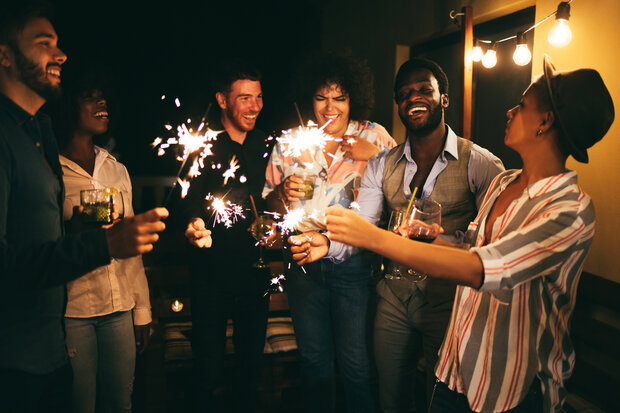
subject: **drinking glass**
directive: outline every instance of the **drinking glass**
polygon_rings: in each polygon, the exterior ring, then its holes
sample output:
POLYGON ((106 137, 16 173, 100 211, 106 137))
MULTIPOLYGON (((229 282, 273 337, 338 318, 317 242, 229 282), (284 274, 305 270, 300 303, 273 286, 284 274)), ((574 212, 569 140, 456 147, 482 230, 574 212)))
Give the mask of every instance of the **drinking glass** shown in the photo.
POLYGON ((316 180, 318 176, 313 174, 307 175, 309 174, 304 174, 300 176, 303 180, 304 187, 299 189, 299 192, 303 192, 305 194, 298 199, 302 200, 309 200, 313 199, 316 180))
MULTIPOLYGON (((399 234, 398 228, 399 229, 403 223, 405 216, 406 209, 398 209, 392 211, 390 217, 388 225, 388 231, 393 232, 399 234)), ((403 275, 407 268, 395 262, 390 260, 387 264, 387 268, 384 276, 389 279, 401 279, 403 275)))
POLYGON ((83 223, 97 225, 112 224, 113 200, 109 193, 103 189, 87 189, 80 191, 80 203, 83 208, 81 216, 83 223))
MULTIPOLYGON (((413 240, 428 243, 432 242, 439 234, 439 230, 441 223, 441 206, 438 202, 425 198, 420 199, 415 199, 409 211, 408 215, 405 219, 405 227, 408 237, 413 240)), ((421 281, 427 278, 426 274, 415 271, 413 268, 409 268, 402 277, 414 282, 421 281)))
POLYGON ((255 263, 253 265, 254 268, 263 269, 269 268, 269 264, 264 261, 263 256, 263 243, 267 238, 271 229, 271 224, 272 218, 268 215, 259 215, 256 220, 251 229, 252 236, 259 242, 259 260, 255 263))

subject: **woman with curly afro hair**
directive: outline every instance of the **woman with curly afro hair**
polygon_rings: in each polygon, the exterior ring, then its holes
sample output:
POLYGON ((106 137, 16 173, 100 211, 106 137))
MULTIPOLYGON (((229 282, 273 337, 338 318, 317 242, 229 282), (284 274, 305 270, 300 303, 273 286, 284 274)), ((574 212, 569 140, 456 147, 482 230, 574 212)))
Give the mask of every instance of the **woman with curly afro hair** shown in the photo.
MULTIPOLYGON (((372 73, 364 60, 348 55, 326 54, 313 58, 301 66, 297 88, 298 102, 306 118, 314 121, 331 138, 322 150, 304 152, 299 156, 288 156, 279 143, 274 147, 268 167, 264 193, 273 211, 288 208, 322 209, 331 205, 340 205, 346 208, 355 200, 363 172, 369 159, 381 151, 394 147, 396 143, 381 125, 365 120, 374 104, 374 83, 372 73), (309 176, 315 187, 311 197, 302 191, 309 176)), ((297 341, 301 357, 307 411, 334 412, 334 361, 337 360, 345 391, 348 412, 375 412, 375 403, 370 383, 371 370, 367 350, 366 321, 370 288, 371 264, 368 254, 358 253, 338 263, 327 258, 302 267, 297 266, 285 248, 286 287, 297 341)), ((309 223, 303 230, 313 229, 309 223)))

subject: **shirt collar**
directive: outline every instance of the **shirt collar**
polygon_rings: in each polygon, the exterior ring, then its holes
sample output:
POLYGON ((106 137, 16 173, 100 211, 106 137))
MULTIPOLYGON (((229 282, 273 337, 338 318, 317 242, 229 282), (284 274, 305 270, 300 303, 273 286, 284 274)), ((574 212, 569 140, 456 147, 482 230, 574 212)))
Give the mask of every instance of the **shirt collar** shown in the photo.
POLYGON ((555 190, 559 188, 567 185, 567 183, 576 184, 577 182, 577 175, 575 171, 566 169, 563 173, 544 178, 528 186, 527 191, 530 198, 536 198, 536 197, 555 190))
MULTIPOLYGON (((447 138, 446 136, 444 147, 442 151, 439 155, 443 161, 446 161, 446 154, 450 154, 453 158, 458 160, 457 136, 454 132, 449 126, 450 125, 445 124, 447 131, 447 138)), ((403 152, 398 159, 399 161, 404 155, 408 162, 415 163, 411 156, 411 147, 409 138, 407 138, 403 147, 403 152)))
MULTIPOLYGON (((17 124, 22 125, 29 119, 33 117, 21 107, 4 94, 0 93, 0 107, 4 107, 4 108, 10 116, 14 118, 17 124)), ((36 117, 39 112, 33 116, 36 117)))
MULTIPOLYGON (((94 149, 95 151, 95 165, 98 165, 102 163, 107 159, 114 161, 116 160, 109 152, 102 148, 95 145, 94 149)), ((83 169, 79 165, 68 158, 60 154, 59 159, 61 165, 66 167, 72 170, 77 173, 83 172, 83 169)))

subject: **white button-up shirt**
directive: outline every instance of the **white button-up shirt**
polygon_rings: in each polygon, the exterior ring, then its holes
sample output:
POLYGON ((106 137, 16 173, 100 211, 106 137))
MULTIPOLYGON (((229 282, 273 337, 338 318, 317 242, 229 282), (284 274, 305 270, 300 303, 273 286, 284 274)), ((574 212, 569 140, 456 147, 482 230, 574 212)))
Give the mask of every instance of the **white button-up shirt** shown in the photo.
MULTIPOLYGON (((67 284, 68 300, 65 316, 79 318, 101 316, 116 312, 133 310, 134 325, 144 325, 152 322, 148 285, 141 256, 124 259, 113 259, 109 265, 103 266, 67 284)), ((92 176, 76 163, 60 154, 60 162, 64 173, 63 178, 66 190, 64 205, 64 220, 70 220, 73 214, 73 207, 80 205, 80 189, 102 189, 112 185, 123 192, 124 216, 133 216, 131 183, 127 169, 105 150, 95 146, 96 157, 94 171, 92 176)))

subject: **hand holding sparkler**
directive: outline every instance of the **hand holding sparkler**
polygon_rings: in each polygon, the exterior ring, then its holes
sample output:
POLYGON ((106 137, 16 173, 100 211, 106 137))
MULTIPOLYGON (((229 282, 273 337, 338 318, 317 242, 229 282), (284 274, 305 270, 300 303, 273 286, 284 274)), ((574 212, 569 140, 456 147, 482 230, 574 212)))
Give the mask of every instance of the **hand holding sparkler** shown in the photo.
POLYGON ((380 151, 379 147, 367 140, 356 136, 345 135, 340 145, 345 154, 345 158, 362 161, 367 161, 380 151))
POLYGON ((211 231, 206 229, 205 223, 202 218, 191 218, 193 219, 189 222, 185 232, 185 236, 192 245, 199 248, 210 248, 212 244, 211 231))
POLYGON ((144 213, 131 217, 127 217, 115 223, 110 227, 106 229, 106 234, 110 256, 116 258, 126 258, 150 252, 153 248, 153 245, 159 238, 158 232, 165 230, 165 224, 161 221, 169 215, 168 210, 164 208, 154 208, 144 213))
POLYGON ((290 249, 292 254, 292 258, 296 261, 299 266, 316 261, 324 257, 329 252, 330 241, 326 236, 315 231, 310 231, 302 234, 289 237, 288 241, 291 245, 290 249))

